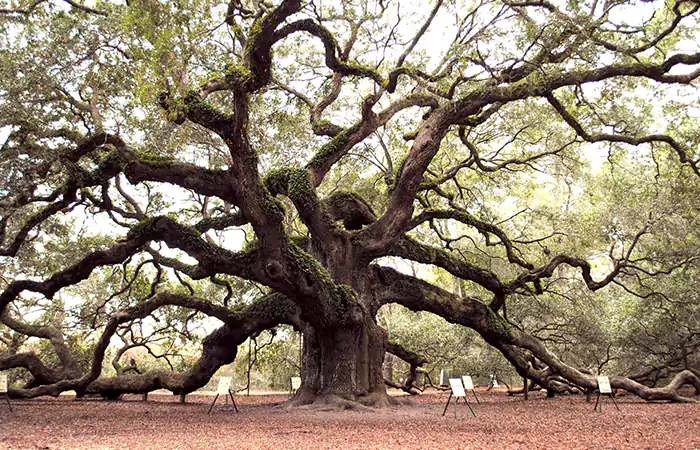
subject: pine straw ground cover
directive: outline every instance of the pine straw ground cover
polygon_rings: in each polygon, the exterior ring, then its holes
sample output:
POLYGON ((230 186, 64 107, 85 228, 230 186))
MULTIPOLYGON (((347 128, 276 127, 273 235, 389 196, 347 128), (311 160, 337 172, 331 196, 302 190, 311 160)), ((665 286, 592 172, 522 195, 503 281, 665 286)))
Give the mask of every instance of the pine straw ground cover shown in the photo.
POLYGON ((235 396, 241 413, 216 409, 212 415, 206 415, 213 396, 189 396, 186 404, 177 403, 177 398, 169 395, 151 395, 148 402, 142 402, 138 396, 127 396, 119 402, 91 399, 76 400, 70 397, 13 401, 14 414, 0 404, 0 448, 5 449, 256 449, 389 448, 411 449, 478 448, 562 448, 569 449, 644 448, 685 449, 700 448, 700 404, 646 403, 630 396, 618 397, 620 413, 607 398, 603 413, 593 412, 593 403, 586 403, 584 396, 566 396, 548 400, 540 393, 535 393, 529 401, 500 392, 479 392, 483 403, 474 406, 478 417, 467 416, 465 406, 460 402, 456 420, 451 406, 446 416, 441 416, 448 393, 432 393, 418 397, 416 405, 369 411, 327 411, 296 409, 289 411, 277 405, 288 397, 278 394, 235 396))

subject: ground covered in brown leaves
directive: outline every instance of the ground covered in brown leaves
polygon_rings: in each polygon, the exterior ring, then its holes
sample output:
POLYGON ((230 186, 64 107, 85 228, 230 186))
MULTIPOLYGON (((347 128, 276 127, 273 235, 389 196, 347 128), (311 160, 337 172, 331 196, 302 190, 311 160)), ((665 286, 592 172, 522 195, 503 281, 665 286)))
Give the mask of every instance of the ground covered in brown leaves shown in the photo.
POLYGON ((548 400, 539 392, 528 401, 499 392, 480 392, 482 403, 474 406, 477 417, 472 417, 460 401, 455 419, 452 405, 444 418, 442 414, 448 393, 435 393, 419 396, 415 405, 368 411, 325 411, 281 408, 277 405, 287 399, 285 395, 267 395, 235 396, 241 413, 223 410, 222 399, 210 416, 207 411, 213 397, 189 396, 186 404, 179 404, 177 398, 169 395, 151 395, 148 402, 142 402, 138 396, 128 396, 118 402, 95 399, 77 400, 70 397, 13 401, 13 414, 0 402, 0 449, 7 449, 235 449, 398 448, 402 449, 541 448, 587 449, 626 448, 700 449, 700 404, 647 403, 628 396, 617 399, 622 412, 617 411, 609 399, 604 402, 604 413, 593 412, 593 405, 580 396, 566 396, 548 400))

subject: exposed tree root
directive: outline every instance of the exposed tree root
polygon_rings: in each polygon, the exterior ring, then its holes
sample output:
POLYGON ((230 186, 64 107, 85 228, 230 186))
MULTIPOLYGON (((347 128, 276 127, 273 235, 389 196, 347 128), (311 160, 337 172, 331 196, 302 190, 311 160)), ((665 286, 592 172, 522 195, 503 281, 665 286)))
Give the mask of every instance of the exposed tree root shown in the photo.
POLYGON ((318 411, 341 411, 345 410, 360 411, 371 411, 372 408, 361 403, 335 395, 320 395, 314 397, 312 402, 309 397, 299 398, 293 398, 289 401, 280 405, 280 407, 287 410, 298 409, 318 411))
POLYGON ((378 391, 351 399, 346 398, 336 395, 329 394, 323 395, 316 395, 311 392, 300 391, 292 399, 278 406, 284 409, 297 409, 327 411, 349 410, 358 411, 367 411, 404 405, 414 405, 415 403, 413 399, 406 397, 393 397, 383 392, 378 391))
POLYGON ((384 379, 384 382, 387 386, 402 390, 407 393, 411 395, 420 395, 420 390, 415 386, 411 383, 406 382, 405 384, 396 383, 390 380, 384 379))

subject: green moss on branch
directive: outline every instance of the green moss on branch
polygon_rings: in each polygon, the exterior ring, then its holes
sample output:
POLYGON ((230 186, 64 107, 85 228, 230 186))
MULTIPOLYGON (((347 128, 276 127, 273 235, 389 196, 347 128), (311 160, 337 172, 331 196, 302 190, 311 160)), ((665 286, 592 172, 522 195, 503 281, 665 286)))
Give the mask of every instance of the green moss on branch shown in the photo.
POLYGON ((263 181, 265 185, 273 196, 280 194, 284 195, 290 198, 298 209, 303 210, 307 210, 314 207, 317 202, 317 198, 314 186, 312 184, 307 169, 287 167, 285 168, 271 170, 265 177, 263 181))
POLYGON ((340 132, 319 150, 309 162, 306 168, 315 169, 320 167, 325 164, 332 158, 342 152, 350 141, 352 135, 359 130, 360 125, 359 123, 351 127, 340 132))

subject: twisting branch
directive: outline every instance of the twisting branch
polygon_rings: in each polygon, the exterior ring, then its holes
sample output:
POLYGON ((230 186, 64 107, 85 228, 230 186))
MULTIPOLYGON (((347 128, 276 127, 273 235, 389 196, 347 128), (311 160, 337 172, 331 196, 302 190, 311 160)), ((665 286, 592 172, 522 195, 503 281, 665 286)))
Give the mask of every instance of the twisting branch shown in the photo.
POLYGON ((391 341, 387 343, 386 351, 396 356, 409 364, 409 375, 403 385, 397 385, 391 380, 385 380, 386 384, 396 388, 398 388, 412 395, 418 395, 415 384, 417 380, 419 368, 428 362, 426 358, 416 353, 411 351, 396 343, 391 341))
POLYGON ((462 279, 474 282, 492 292, 499 297, 504 296, 507 288, 494 273, 475 266, 466 261, 456 258, 445 251, 418 242, 408 237, 404 237, 386 254, 390 256, 396 256, 422 263, 435 265, 444 269, 456 276, 462 279))
MULTIPOLYGON (((550 352, 540 340, 515 327, 496 314, 484 303, 477 299, 460 297, 414 277, 402 274, 390 268, 374 266, 376 285, 375 291, 384 303, 396 302, 414 311, 429 311, 439 315, 451 322, 467 326, 475 330, 490 344, 502 352, 520 374, 546 387, 552 386, 552 375, 556 375, 583 389, 597 389, 596 377, 567 364, 550 352), (544 369, 536 369, 522 351, 529 351, 536 358, 546 365, 544 369)), ((610 377, 612 387, 629 391, 647 400, 666 400, 678 402, 696 402, 696 400, 682 396, 678 391, 684 384, 691 384, 700 393, 700 378, 691 371, 685 370, 677 375, 667 386, 660 388, 650 388, 624 377, 610 377)))
MULTIPOLYGON (((0 9, 0 14, 30 16, 35 11, 37 7, 44 3, 48 2, 48 0, 35 0, 22 10, 22 8, 12 9, 5 9, 7 8, 0 9)), ((60 0, 79 10, 92 14, 103 16, 109 16, 106 12, 91 8, 72 0, 60 0)))
POLYGON ((296 323, 298 319, 296 306, 279 295, 264 297, 250 305, 234 310, 218 306, 194 297, 165 292, 139 305, 127 308, 114 314, 108 322, 93 351, 93 358, 89 372, 78 378, 62 379, 52 384, 43 385, 29 389, 11 389, 10 394, 16 397, 29 398, 44 395, 57 395, 66 390, 76 390, 79 395, 95 391, 108 395, 126 392, 140 393, 162 388, 169 389, 176 393, 192 391, 204 385, 220 366, 232 361, 236 353, 236 346, 241 343, 249 336, 261 330, 273 327, 281 323, 296 323), (124 375, 105 380, 97 380, 101 373, 102 363, 111 339, 120 325, 138 319, 145 318, 159 308, 167 305, 178 306, 197 310, 222 320, 226 325, 213 333, 204 341, 204 352, 194 367, 184 374, 156 371, 138 375, 124 375))
POLYGON ((25 335, 48 340, 52 345, 62 365, 64 374, 75 375, 78 371, 78 364, 73 354, 66 344, 61 330, 51 325, 35 325, 27 324, 13 317, 7 309, 0 315, 0 322, 17 332, 25 335))
POLYGON ((583 127, 566 109, 552 93, 548 93, 545 97, 557 112, 566 122, 579 136, 588 142, 594 143, 599 142, 617 142, 637 146, 642 144, 659 142, 666 144, 674 150, 680 159, 681 163, 688 164, 696 175, 700 176, 700 159, 693 160, 689 155, 693 153, 683 145, 670 136, 664 135, 650 135, 639 137, 633 137, 615 134, 589 134, 583 127))
POLYGON ((61 271, 44 281, 18 280, 12 282, 0 296, 0 314, 6 306, 25 290, 42 294, 48 298, 52 298, 54 294, 64 287, 76 284, 88 278, 95 269, 102 266, 118 264, 142 250, 149 241, 158 240, 164 241, 174 248, 179 248, 198 260, 200 265, 189 274, 194 278, 199 279, 207 277, 215 273, 244 274, 254 279, 251 264, 256 257, 252 254, 237 254, 227 251, 208 243, 200 237, 199 233, 192 229, 181 225, 166 217, 157 217, 143 222, 131 229, 127 236, 107 250, 93 252, 77 263, 61 271))
POLYGON ((534 269, 533 265, 523 260, 515 254, 513 243, 499 227, 479 220, 467 212, 462 210, 452 209, 454 210, 425 210, 411 220, 411 229, 427 221, 435 219, 452 219, 473 227, 482 233, 486 234, 490 233, 498 237, 505 249, 509 262, 516 264, 527 269, 534 269))
POLYGON ((368 67, 360 66, 350 65, 341 61, 338 57, 339 50, 333 36, 327 29, 311 19, 303 19, 284 26, 274 34, 274 42, 279 41, 296 32, 304 31, 315 36, 321 40, 324 46, 325 52, 325 62, 328 68, 344 76, 354 76, 368 78, 374 81, 377 85, 382 86, 386 83, 383 77, 376 71, 368 67))

